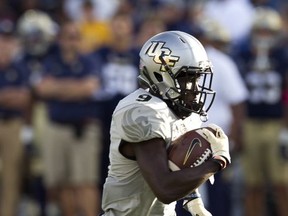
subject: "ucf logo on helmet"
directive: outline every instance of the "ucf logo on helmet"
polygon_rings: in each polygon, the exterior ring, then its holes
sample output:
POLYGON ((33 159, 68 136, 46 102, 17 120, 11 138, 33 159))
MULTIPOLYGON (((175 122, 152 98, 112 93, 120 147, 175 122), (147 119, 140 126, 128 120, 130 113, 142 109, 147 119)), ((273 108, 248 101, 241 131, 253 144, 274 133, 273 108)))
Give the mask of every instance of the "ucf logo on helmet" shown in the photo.
POLYGON ((165 72, 166 70, 164 66, 159 58, 162 54, 167 65, 171 67, 174 67, 175 63, 179 61, 180 57, 178 56, 171 55, 172 51, 167 47, 164 47, 165 43, 166 42, 163 42, 153 41, 146 51, 146 53, 149 57, 153 57, 153 61, 158 64, 161 65, 159 70, 165 72))

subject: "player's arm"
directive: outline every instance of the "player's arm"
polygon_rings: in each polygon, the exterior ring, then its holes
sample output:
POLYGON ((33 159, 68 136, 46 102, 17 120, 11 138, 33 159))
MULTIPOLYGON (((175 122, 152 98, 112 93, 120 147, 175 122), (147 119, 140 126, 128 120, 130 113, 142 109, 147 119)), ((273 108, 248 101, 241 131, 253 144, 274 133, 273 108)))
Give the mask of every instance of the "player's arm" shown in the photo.
POLYGON ((127 148, 122 148, 127 151, 130 156, 134 155, 139 165, 141 171, 145 179, 159 200, 164 203, 169 203, 179 199, 185 196, 196 189, 203 183, 212 175, 216 173, 219 169, 219 165, 213 161, 208 161, 199 166, 194 168, 190 168, 172 172, 169 170, 168 163, 167 155, 166 144, 164 140, 160 138, 155 138, 150 140, 137 143, 126 143, 127 148), (133 150, 130 153, 127 149, 133 150))
POLYGON ((47 98, 52 98, 56 99, 72 101, 75 100, 80 100, 84 98, 88 98, 92 96, 94 92, 98 90, 100 85, 98 79, 94 77, 89 77, 82 79, 77 80, 75 79, 56 79, 51 77, 47 77, 42 80, 36 88, 37 93, 42 97, 47 98))
POLYGON ((24 87, 8 87, 1 90, 0 91, 0 102, 1 106, 8 108, 18 109, 22 109, 27 107, 31 99, 31 97, 30 93, 28 89, 24 87))

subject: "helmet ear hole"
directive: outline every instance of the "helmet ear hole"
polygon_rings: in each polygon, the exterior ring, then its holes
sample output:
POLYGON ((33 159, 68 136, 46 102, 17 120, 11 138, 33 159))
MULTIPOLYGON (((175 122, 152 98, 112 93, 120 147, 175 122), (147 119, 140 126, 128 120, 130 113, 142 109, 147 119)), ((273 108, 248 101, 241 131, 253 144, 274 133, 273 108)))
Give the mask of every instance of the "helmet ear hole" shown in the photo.
POLYGON ((162 82, 163 80, 163 79, 162 75, 158 74, 160 73, 154 72, 154 75, 158 82, 162 82))

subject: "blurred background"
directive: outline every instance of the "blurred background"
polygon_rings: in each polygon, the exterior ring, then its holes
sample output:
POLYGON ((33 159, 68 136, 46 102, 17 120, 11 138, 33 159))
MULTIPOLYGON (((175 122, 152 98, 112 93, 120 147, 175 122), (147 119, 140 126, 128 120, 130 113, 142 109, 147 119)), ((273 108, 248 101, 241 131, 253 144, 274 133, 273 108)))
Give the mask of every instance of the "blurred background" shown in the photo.
MULTIPOLYGON (((139 51, 146 40, 157 33, 168 30, 178 30, 186 32, 198 38, 203 44, 214 67, 214 80, 213 87, 217 93, 215 101, 209 113, 208 123, 215 123, 221 126, 229 136, 233 165, 217 175, 215 185, 206 184, 199 188, 207 208, 214 216, 288 216, 288 42, 288 5, 287 0, 77 0, 0 0, 0 216, 95 216, 101 213, 101 194, 109 163, 109 131, 112 112, 119 100, 138 88, 137 78, 138 74, 139 51)), ((189 216, 179 202, 175 210, 178 216, 189 216)))

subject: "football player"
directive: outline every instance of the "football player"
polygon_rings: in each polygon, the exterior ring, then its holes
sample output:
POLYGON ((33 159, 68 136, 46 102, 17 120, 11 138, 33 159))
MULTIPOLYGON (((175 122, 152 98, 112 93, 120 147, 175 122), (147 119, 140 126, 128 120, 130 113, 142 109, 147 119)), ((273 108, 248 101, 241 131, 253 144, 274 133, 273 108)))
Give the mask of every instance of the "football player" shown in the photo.
POLYGON ((172 172, 169 168, 166 150, 172 141, 189 130, 201 127, 201 123, 207 119, 207 112, 214 100, 215 92, 211 89, 212 75, 212 66, 201 43, 194 37, 186 33, 178 31, 167 31, 158 34, 149 39, 143 46, 140 52, 140 69, 139 82, 141 87, 119 102, 113 114, 110 133, 111 137, 110 154, 109 152, 110 165, 103 191, 102 208, 105 216, 120 216, 175 215, 175 201, 184 198, 185 207, 195 216, 207 216, 212 215, 205 209, 199 194, 194 191, 211 176, 223 169, 230 163, 228 140, 222 129, 215 125, 211 126, 217 131, 217 137, 206 129, 201 129, 212 146, 213 157, 199 166, 172 172))

